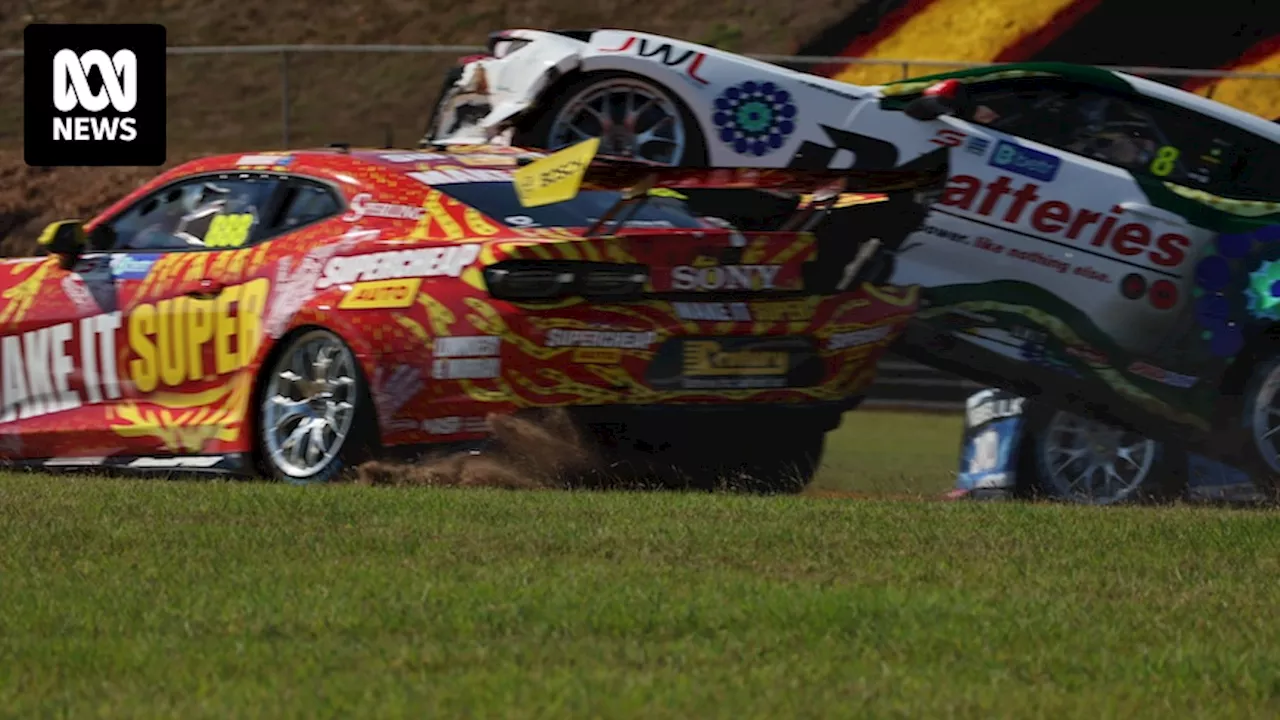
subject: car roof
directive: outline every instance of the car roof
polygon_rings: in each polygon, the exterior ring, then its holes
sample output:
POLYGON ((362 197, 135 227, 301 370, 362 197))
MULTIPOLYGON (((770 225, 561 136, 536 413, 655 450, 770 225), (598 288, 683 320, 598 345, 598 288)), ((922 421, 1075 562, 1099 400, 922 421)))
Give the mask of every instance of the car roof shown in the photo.
POLYGON ((1114 91, 1163 100, 1192 110, 1251 132, 1273 142, 1280 142, 1280 130, 1273 122, 1239 109, 1175 87, 1137 76, 1091 65, 1055 62, 1025 62, 983 66, 921 76, 891 82, 881 86, 881 91, 887 95, 918 91, 935 82, 945 79, 955 79, 964 82, 980 82, 1022 76, 1056 76, 1114 91))
POLYGON ((510 172, 520 164, 547 156, 544 152, 500 145, 464 145, 424 149, 320 148, 226 154, 204 157, 181 164, 164 173, 158 180, 170 181, 198 174, 236 172, 276 172, 300 175, 330 181, 340 186, 350 186, 352 191, 358 192, 362 177, 371 173, 383 176, 391 175, 408 177, 412 173, 418 173, 422 179, 412 178, 416 182, 432 183, 432 173, 440 182, 459 175, 475 181, 475 171, 495 172, 494 181, 510 180, 510 172))

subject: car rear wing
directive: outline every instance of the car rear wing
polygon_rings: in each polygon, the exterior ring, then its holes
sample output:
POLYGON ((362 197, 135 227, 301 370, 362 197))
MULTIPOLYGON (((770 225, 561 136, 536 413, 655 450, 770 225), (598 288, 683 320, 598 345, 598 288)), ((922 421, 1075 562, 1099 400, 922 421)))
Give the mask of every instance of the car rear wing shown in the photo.
POLYGON ((584 188, 622 191, 623 197, 586 234, 593 235, 608 223, 623 207, 644 201, 661 190, 696 189, 750 189, 802 195, 797 211, 780 229, 792 231, 809 229, 834 208, 885 200, 885 193, 921 190, 945 182, 945 169, 869 171, 820 169, 702 168, 674 167, 637 159, 597 156, 600 140, 592 138, 525 164, 513 173, 513 183, 522 206, 533 207, 571 200, 584 188))
POLYGON ((575 197, 581 188, 619 190, 630 195, 639 195, 658 187, 672 189, 751 189, 800 194, 812 193, 811 203, 828 196, 835 198, 850 194, 875 194, 922 189, 945 181, 945 169, 867 171, 863 170, 674 167, 632 158, 597 156, 599 138, 592 138, 533 161, 516 170, 513 178, 518 196, 524 206, 531 207, 565 201, 575 197))

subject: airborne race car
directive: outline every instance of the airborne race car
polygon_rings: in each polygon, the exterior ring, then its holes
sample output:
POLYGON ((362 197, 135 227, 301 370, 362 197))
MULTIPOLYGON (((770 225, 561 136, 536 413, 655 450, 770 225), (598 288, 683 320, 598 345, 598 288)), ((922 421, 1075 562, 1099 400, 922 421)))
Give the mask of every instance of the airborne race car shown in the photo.
MULTIPOLYGON (((675 165, 938 170, 949 177, 941 192, 919 197, 930 206, 916 213, 908 203, 870 203, 835 212, 814 229, 834 255, 861 253, 860 278, 922 287, 922 308, 895 347, 902 355, 1245 468, 1261 486, 1273 489, 1280 474, 1280 126, 1204 98, 1137 77, 1085 66, 1035 62, 934 75, 875 87, 857 87, 673 39, 622 30, 548 32, 515 29, 493 34, 488 55, 464 59, 440 97, 426 140, 503 139, 553 149, 586 137, 601 137, 609 154, 631 154, 675 165)), ((732 202, 713 200, 707 214, 732 215, 732 202)), ((750 202, 764 216, 786 205, 750 202)))
POLYGON ((910 173, 691 171, 596 159, 594 141, 551 156, 505 147, 462 147, 431 153, 339 149, 219 156, 186 163, 148 182, 87 223, 54 222, 40 238, 49 256, 0 262, 0 457, 15 465, 262 472, 293 482, 324 481, 376 450, 483 440, 486 414, 568 406, 613 454, 665 440, 670 447, 645 459, 695 471, 743 463, 761 490, 799 489, 815 470, 825 437, 873 380, 876 361, 916 308, 915 290, 837 287, 815 272, 815 239, 806 232, 738 233, 691 215, 664 187, 763 187, 799 193, 844 178, 879 192, 938 180, 910 173), (762 449, 758 458, 736 452, 742 447, 762 449))

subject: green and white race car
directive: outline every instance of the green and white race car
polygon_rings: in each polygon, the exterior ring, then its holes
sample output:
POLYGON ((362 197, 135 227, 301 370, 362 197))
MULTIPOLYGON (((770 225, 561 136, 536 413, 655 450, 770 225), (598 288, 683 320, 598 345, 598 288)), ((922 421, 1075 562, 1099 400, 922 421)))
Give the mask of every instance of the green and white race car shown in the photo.
MULTIPOLYGON (((1247 469, 1257 484, 1274 488, 1280 471, 1280 125, 1151 80, 1092 67, 1050 63, 1005 65, 935 75, 874 87, 854 86, 673 39, 621 30, 545 32, 513 29, 492 35, 489 55, 466 58, 448 80, 423 144, 499 140, 554 149, 591 137, 602 137, 601 154, 628 155, 664 164, 757 168, 942 169, 946 184, 932 193, 832 210, 814 228, 820 238, 816 276, 921 287, 922 310, 897 349, 901 354, 1052 406, 1139 431, 1247 469)), ((701 210, 749 227, 767 227, 771 217, 796 207, 787 204, 717 200, 701 210)))

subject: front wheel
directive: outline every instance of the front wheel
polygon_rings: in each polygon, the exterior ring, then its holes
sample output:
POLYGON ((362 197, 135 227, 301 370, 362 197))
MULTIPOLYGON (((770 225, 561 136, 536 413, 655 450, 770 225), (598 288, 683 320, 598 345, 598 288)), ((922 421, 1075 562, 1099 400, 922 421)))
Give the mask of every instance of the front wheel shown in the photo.
POLYGON ((1243 414, 1241 422, 1246 438, 1239 466, 1250 475, 1257 490, 1272 501, 1280 497, 1280 358, 1273 358, 1259 364, 1255 369, 1243 395, 1243 414))
POLYGON ((365 382, 352 351, 341 338, 328 330, 316 329, 303 332, 289 340, 269 369, 263 385, 259 410, 258 439, 262 462, 273 478, 293 483, 318 483, 333 480, 346 468, 355 465, 367 452, 367 442, 373 427, 372 410, 365 382))

